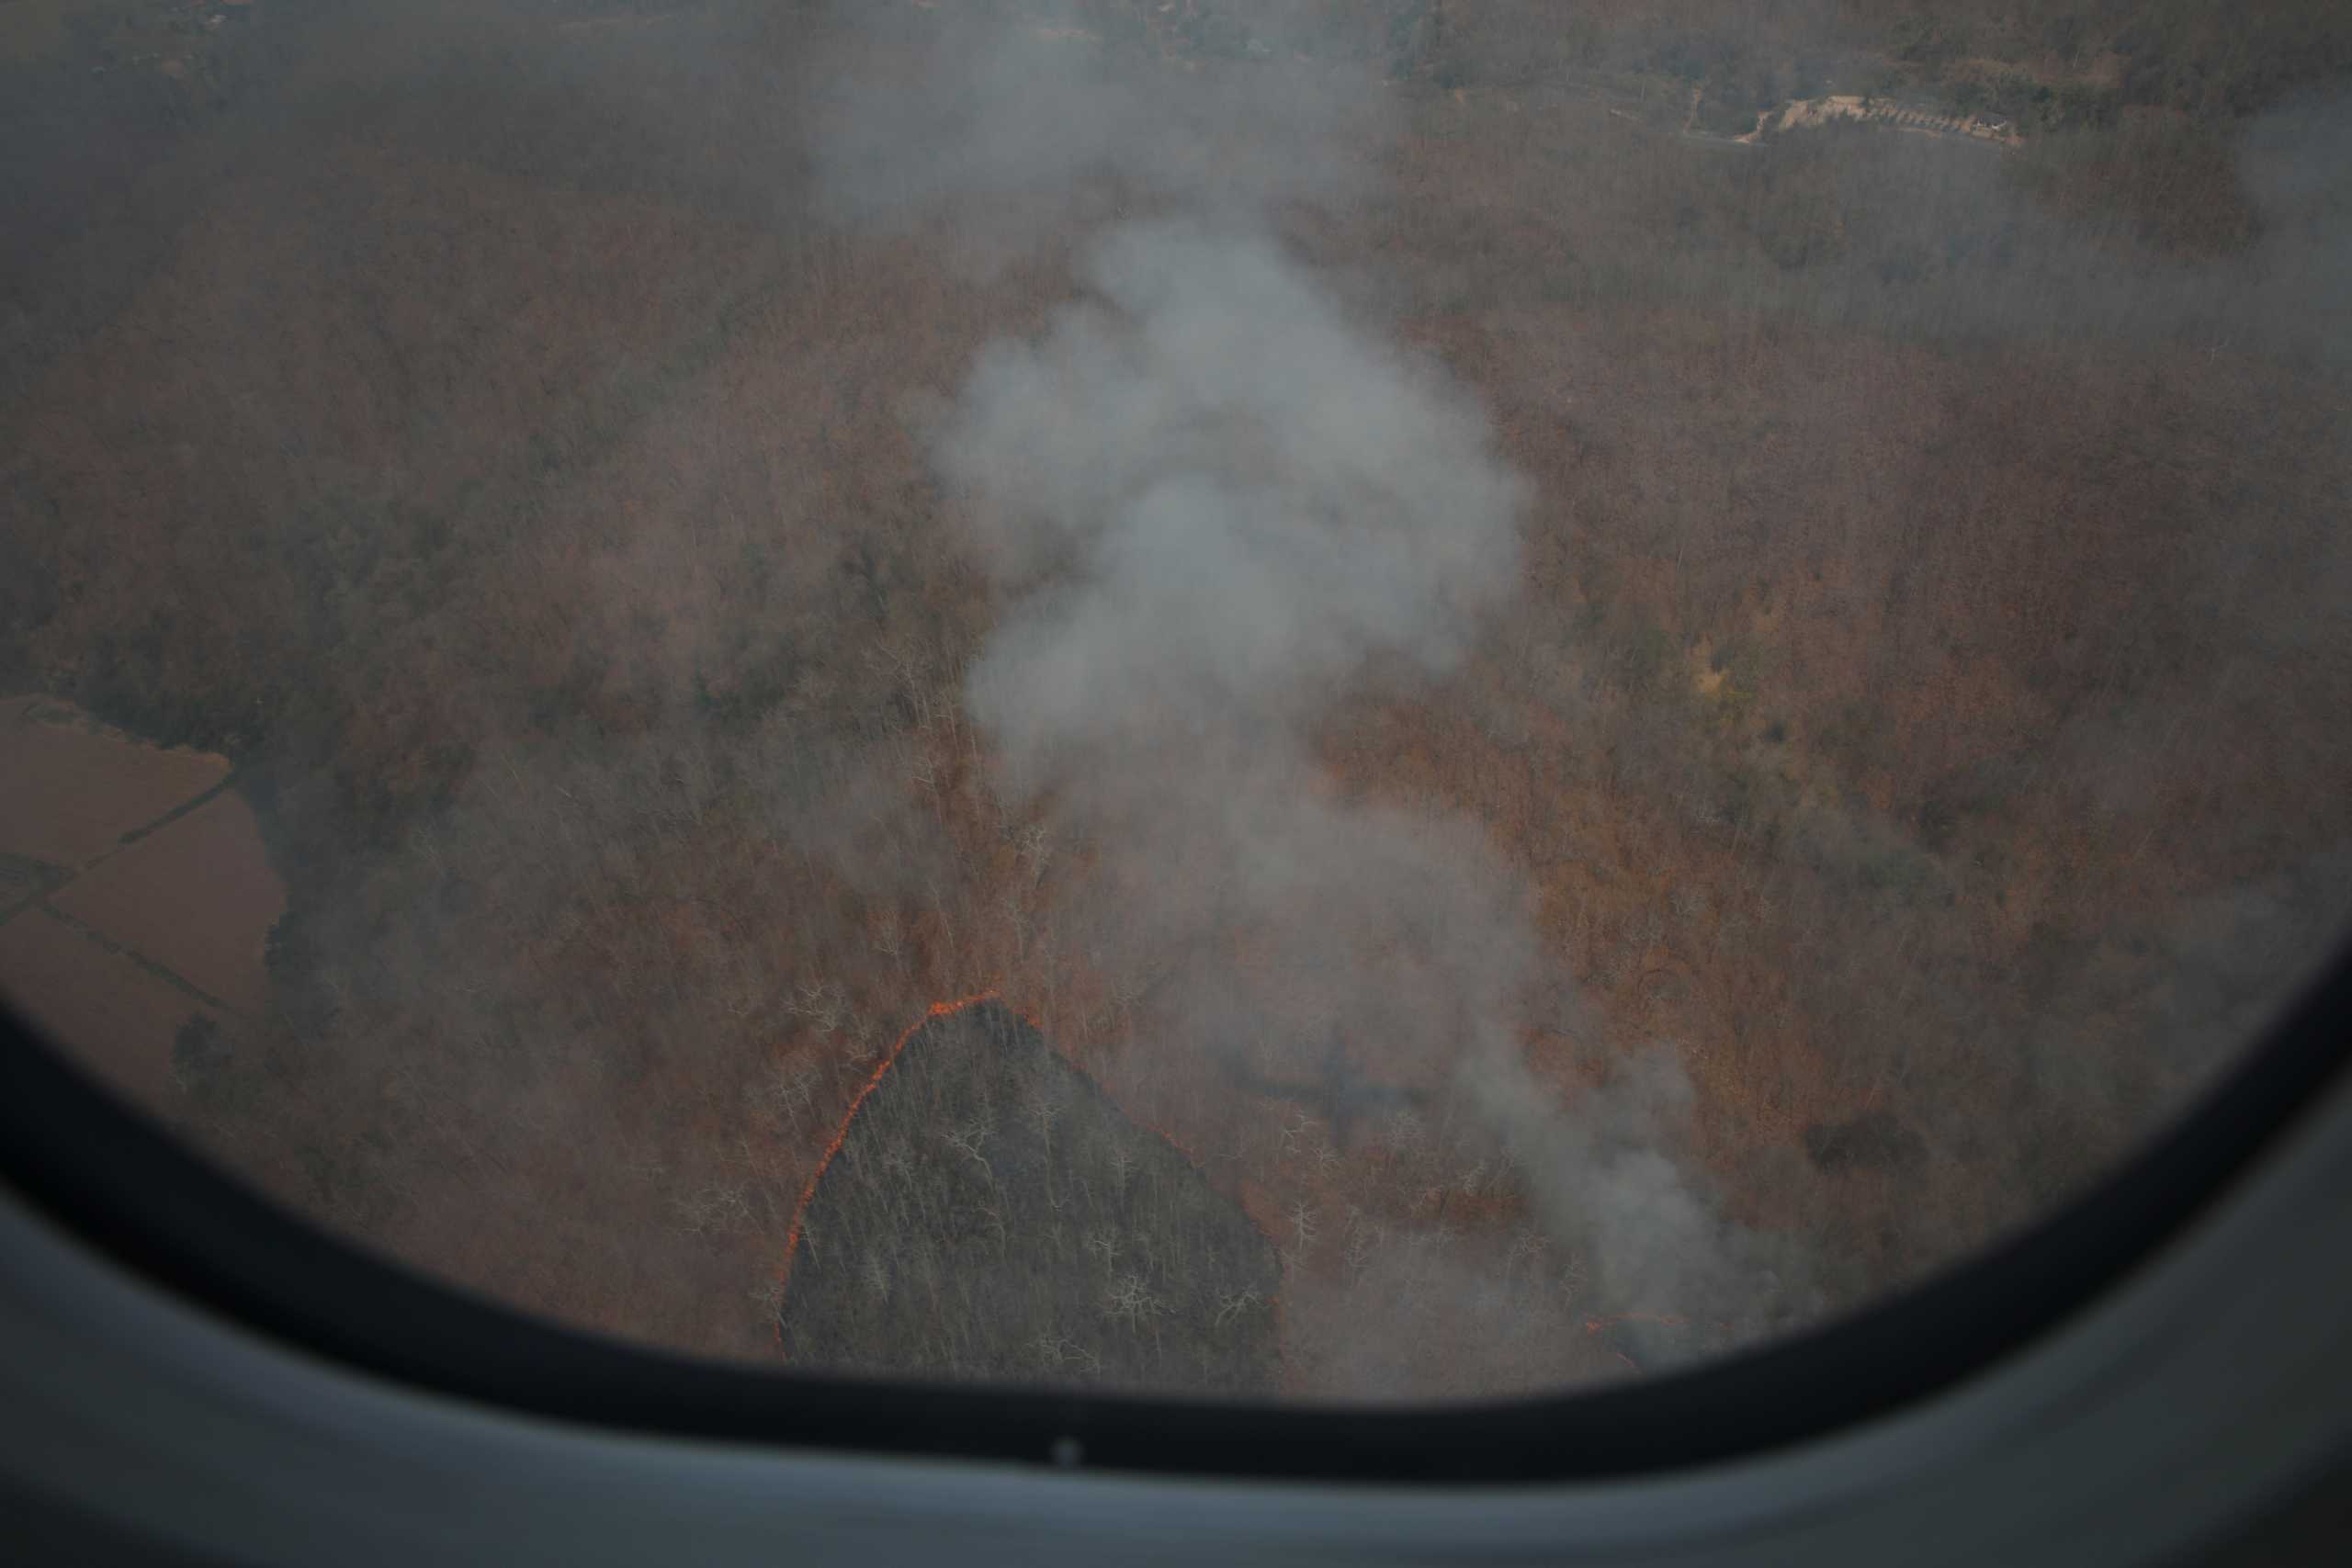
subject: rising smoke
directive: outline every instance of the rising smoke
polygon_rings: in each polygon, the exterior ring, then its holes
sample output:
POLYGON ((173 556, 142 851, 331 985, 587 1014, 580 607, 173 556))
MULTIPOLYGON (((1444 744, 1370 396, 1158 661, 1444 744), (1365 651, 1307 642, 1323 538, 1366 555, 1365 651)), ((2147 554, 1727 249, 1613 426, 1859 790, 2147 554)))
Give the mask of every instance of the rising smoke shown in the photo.
POLYGON ((966 699, 1012 795, 1091 850, 1091 890, 1115 946, 1186 957, 1150 1009, 1140 1050, 1270 1054, 1333 1033, 1393 1075, 1448 1084, 1509 1151, 1559 1245, 1589 1260, 1594 1298, 1607 1308, 1758 1325, 1794 1303, 1793 1270, 1767 1269, 1758 1242, 1724 1219, 1698 1175, 1663 1151, 1691 1091, 1671 1051, 1653 1050, 1606 1089, 1560 1105, 1523 1065, 1521 1008, 1539 987, 1555 995, 1518 880, 1470 822, 1343 799, 1313 757, 1313 727, 1344 691, 1442 674, 1515 585, 1528 486, 1497 454, 1483 414, 1441 368, 1368 330, 1275 232, 1285 203, 1340 203, 1363 188, 1379 88, 1271 66, 1197 77, 1014 31, 933 56, 918 90, 928 111, 855 80, 830 103, 831 186, 845 209, 871 218, 984 214, 1003 199, 1057 203, 1100 181, 1119 194, 1075 268, 1080 295, 1035 335, 990 344, 929 433, 933 458, 1005 608, 968 678, 966 699))
POLYGON ((1140 48, 1114 49, 1077 25, 1086 17, 1038 4, 1018 17, 978 6, 912 18, 870 17, 854 38, 817 62, 797 94, 817 157, 820 198, 836 213, 861 225, 902 229, 949 220, 962 257, 989 260, 1019 251, 1063 220, 1146 201, 1246 222, 1284 203, 1335 204, 1363 194, 1396 124, 1379 83, 1351 69, 1287 63, 1241 71, 1170 70, 1140 48))

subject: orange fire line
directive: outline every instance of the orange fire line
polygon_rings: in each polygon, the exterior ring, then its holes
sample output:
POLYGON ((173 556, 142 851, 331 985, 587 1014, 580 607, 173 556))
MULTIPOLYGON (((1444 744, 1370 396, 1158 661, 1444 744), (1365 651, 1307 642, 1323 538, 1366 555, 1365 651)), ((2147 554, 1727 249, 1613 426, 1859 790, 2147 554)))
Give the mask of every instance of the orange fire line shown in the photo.
MULTIPOLYGON (((842 1145, 859 1111, 886 1077, 913 1036, 933 1020, 956 1013, 978 1003, 997 998, 998 993, 992 988, 954 1001, 933 1003, 923 1017, 916 1021, 899 1038, 854 1098, 842 1120, 826 1147, 796 1203, 776 1275, 779 1284, 788 1286, 792 1265, 803 1230, 807 1213, 823 1176, 842 1145)), ((781 1314, 773 1327, 781 1348, 781 1314)))

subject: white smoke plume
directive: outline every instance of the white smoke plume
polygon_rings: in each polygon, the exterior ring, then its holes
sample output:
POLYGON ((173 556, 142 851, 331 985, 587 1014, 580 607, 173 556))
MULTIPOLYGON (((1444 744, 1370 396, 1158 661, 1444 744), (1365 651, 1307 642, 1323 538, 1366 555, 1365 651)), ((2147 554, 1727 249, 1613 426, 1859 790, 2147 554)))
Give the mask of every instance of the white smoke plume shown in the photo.
POLYGON ((1016 252, 1059 218, 1131 200, 1173 203, 1192 212, 1247 219, 1283 203, 1336 204, 1366 190, 1395 119, 1380 85, 1355 69, 1289 59, 1237 69, 1181 70, 1154 58, 1139 39, 1124 48, 1087 28, 1085 12, 1050 3, 1018 7, 964 6, 896 22, 877 17, 843 48, 817 62, 799 96, 818 160, 820 193, 834 212, 866 225, 910 228, 944 218, 989 253, 1016 252))
POLYGON ((1088 75, 1090 54, 1015 41, 969 48, 969 76, 941 83, 936 59, 922 73, 954 131, 871 96, 837 102, 835 181, 873 210, 957 209, 1105 172, 1159 197, 1160 214, 1108 223, 1079 256, 1076 299, 1035 335, 989 345, 930 434, 934 462, 1006 606, 966 691, 1010 790, 1094 849, 1091 892, 1112 945, 1184 957, 1148 1016, 1149 1050, 1267 1050, 1334 1032, 1386 1072, 1455 1086, 1509 1148, 1562 1241, 1594 1258, 1601 1299, 1616 1309, 1754 1318, 1782 1288, 1688 1169, 1644 1141, 1672 1120, 1652 1112, 1690 1093, 1670 1054, 1645 1059, 1633 1097, 1619 1089, 1558 1108, 1522 1066, 1519 1012, 1544 967, 1520 883, 1471 823, 1344 801, 1313 760, 1309 732, 1338 694, 1368 680, 1411 681, 1448 670, 1515 585, 1531 487, 1497 455, 1486 419, 1442 367, 1368 331, 1272 232, 1272 203, 1347 196, 1363 167, 1345 136, 1359 117, 1298 105, 1246 157, 1211 165, 1165 145, 1182 127, 1219 119, 1225 141, 1250 133, 1266 86, 1124 65, 1088 75))
POLYGON ((1038 342, 995 344, 974 370, 937 449, 943 475, 982 502, 980 538, 989 565, 1006 584, 1037 582, 992 645, 972 685, 975 713, 1023 762, 1046 762, 1068 748, 1146 745, 1176 730, 1194 739, 1238 728, 1260 744, 1302 718, 1330 685, 1380 654, 1442 669, 1458 651, 1477 611, 1510 587, 1526 487, 1491 457, 1482 420, 1437 371, 1355 332, 1300 267, 1266 239, 1217 232, 1178 220, 1121 226, 1097 243, 1080 270, 1093 299, 1066 309, 1038 342))

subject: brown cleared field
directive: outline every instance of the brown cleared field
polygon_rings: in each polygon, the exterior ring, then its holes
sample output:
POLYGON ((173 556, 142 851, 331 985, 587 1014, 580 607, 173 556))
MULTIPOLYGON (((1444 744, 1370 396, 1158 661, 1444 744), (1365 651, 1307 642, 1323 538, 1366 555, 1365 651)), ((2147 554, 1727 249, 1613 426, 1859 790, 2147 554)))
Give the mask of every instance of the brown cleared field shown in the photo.
POLYGON ((111 952, 40 908, 31 908, 0 926, 0 993, 16 1010, 115 1087, 144 1105, 159 1105, 175 1092, 169 1075, 175 1032, 193 1016, 207 1010, 122 953, 111 952))
POLYGON ((0 705, 0 852, 79 867, 113 848, 124 834, 144 826, 223 780, 230 764, 220 755, 143 745, 82 718, 72 708, 31 697, 0 705))
POLYGON ((54 896, 54 904, 66 914, 164 965, 232 1007, 256 1012, 266 1005, 267 991, 263 949, 269 930, 285 908, 285 887, 268 862, 251 810, 241 795, 227 792, 111 858, 54 896))

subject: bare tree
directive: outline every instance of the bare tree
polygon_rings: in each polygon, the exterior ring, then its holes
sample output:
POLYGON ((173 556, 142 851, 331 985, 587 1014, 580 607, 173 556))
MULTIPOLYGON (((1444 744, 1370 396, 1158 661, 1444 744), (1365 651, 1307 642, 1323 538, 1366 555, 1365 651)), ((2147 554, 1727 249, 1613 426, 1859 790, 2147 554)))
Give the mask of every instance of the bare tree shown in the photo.
POLYGON ((1091 1233, 1085 1239, 1086 1248, 1099 1258, 1106 1271, 1115 1268, 1123 1247, 1122 1240, 1115 1230, 1105 1227, 1091 1233))
POLYGON ((1291 1260, 1294 1266, 1302 1259, 1317 1236, 1317 1215, 1309 1204, 1302 1199, 1293 1204, 1287 1215, 1292 1235, 1291 1260))
POLYGON ((1105 1315, 1125 1323, 1131 1330, 1158 1316, 1166 1309, 1159 1298, 1150 1292, 1143 1275, 1131 1272, 1116 1279, 1105 1292, 1102 1308, 1105 1315))
POLYGON ((949 1147, 971 1159, 993 1180, 994 1172, 983 1151, 984 1145, 993 1130, 986 1116, 976 1116, 958 1126, 944 1131, 940 1135, 949 1147))

